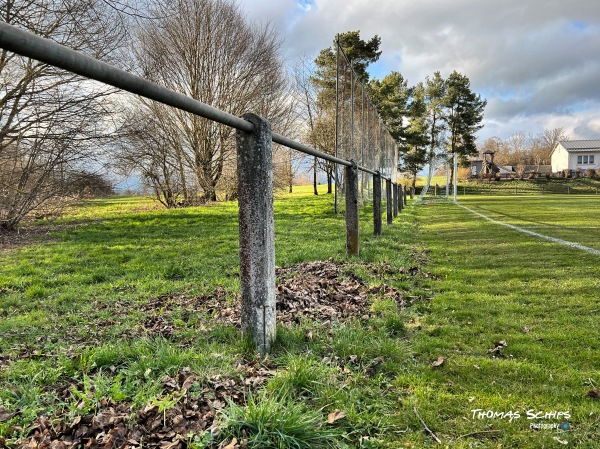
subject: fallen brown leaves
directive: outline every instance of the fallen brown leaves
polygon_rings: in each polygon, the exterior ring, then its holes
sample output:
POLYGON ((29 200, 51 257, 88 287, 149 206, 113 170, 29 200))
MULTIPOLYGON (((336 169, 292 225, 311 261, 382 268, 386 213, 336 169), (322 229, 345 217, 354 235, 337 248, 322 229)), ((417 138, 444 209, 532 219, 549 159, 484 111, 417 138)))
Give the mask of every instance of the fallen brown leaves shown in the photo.
MULTIPOLYGON (((370 287, 362 280, 346 271, 344 265, 329 260, 302 263, 285 268, 277 268, 276 274, 279 281, 276 293, 277 322, 283 325, 297 324, 304 320, 322 322, 344 321, 355 318, 368 318, 371 301, 370 296, 376 295, 393 299, 401 309, 409 305, 409 301, 400 290, 385 283, 370 287)), ((180 326, 174 324, 172 316, 176 311, 183 312, 184 318, 195 312, 209 316, 213 323, 228 324, 240 328, 240 297, 234 297, 224 289, 220 288, 211 293, 192 297, 172 294, 158 296, 142 307, 142 311, 147 312, 147 316, 142 325, 141 333, 148 336, 170 338, 178 331, 180 326)), ((370 267, 373 273, 386 277, 415 276, 418 272, 418 268, 396 269, 387 264, 381 264, 370 267)))
POLYGON ((328 424, 332 424, 341 419, 345 418, 347 414, 337 409, 336 410, 328 415, 327 422, 328 424))
POLYGON ((18 446, 23 449, 65 449, 75 447, 113 449, 142 448, 179 449, 187 447, 188 434, 216 430, 215 418, 219 410, 224 409, 229 401, 241 405, 248 391, 263 385, 271 374, 261 366, 250 364, 239 368, 245 373, 243 380, 239 380, 217 376, 207 379, 200 379, 188 369, 184 369, 174 378, 168 377, 163 380, 164 398, 175 398, 162 410, 160 399, 154 401, 136 413, 132 412, 130 404, 103 400, 99 409, 94 413, 77 416, 71 423, 56 423, 44 415, 40 416, 30 428, 30 436, 18 446))
MULTIPOLYGON (((187 447, 188 434, 204 432, 219 433, 214 419, 229 402, 243 404, 248 393, 263 386, 272 373, 265 367, 254 362, 240 362, 236 368, 241 374, 235 378, 199 378, 187 368, 174 377, 163 379, 163 395, 139 411, 132 411, 131 404, 102 400, 96 412, 78 416, 67 424, 62 416, 41 416, 29 427, 29 437, 18 446, 23 449, 68 449, 76 447, 111 449, 155 448, 164 449, 182 449, 187 447)), ((290 326, 308 320, 323 326, 330 322, 369 318, 371 297, 378 296, 393 299, 400 309, 409 306, 409 301, 401 291, 385 283, 372 287, 351 273, 351 269, 330 260, 304 263, 277 270, 277 318, 279 323, 290 326)), ((166 294, 152 299, 140 309, 146 315, 138 329, 134 329, 127 336, 160 337, 173 340, 194 313, 209 318, 194 323, 205 330, 216 323, 240 326, 240 298, 220 288, 209 294, 193 296, 182 294, 166 294)), ((388 278, 419 274, 416 268, 398 270, 385 263, 374 267, 377 275, 388 278)), ((335 357, 330 362, 346 370, 358 363, 357 356, 351 356, 347 362, 335 357)), ((365 375, 370 375, 385 359, 379 357, 365 365, 365 375)), ((328 422, 332 423, 345 417, 343 412, 337 410, 328 416, 328 422)), ((12 418, 14 413, 0 409, 0 421, 12 418)), ((222 442, 226 448, 237 448, 241 444, 234 440, 222 442)), ((306 339, 314 338, 310 330, 306 330, 306 339)), ((70 390, 64 389, 67 397, 70 390)))

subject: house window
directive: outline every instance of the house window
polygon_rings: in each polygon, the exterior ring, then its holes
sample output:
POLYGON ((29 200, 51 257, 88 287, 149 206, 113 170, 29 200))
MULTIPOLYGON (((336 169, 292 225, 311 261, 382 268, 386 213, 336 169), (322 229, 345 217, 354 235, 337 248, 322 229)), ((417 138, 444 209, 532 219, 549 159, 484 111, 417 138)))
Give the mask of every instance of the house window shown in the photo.
POLYGON ((578 155, 577 158, 577 163, 578 165, 587 164, 593 164, 595 163, 595 159, 594 155, 578 155))

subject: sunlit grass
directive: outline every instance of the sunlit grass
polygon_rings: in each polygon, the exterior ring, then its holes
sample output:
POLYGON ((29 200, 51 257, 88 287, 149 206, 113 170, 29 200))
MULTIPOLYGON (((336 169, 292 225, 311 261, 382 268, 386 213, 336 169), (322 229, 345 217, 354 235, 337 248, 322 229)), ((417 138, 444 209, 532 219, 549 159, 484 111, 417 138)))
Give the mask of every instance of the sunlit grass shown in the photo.
MULTIPOLYGON (((116 198, 87 202, 51 224, 54 231, 46 241, 0 253, 0 354, 11 359, 0 367, 0 407, 22 413, 0 425, 0 434, 13 446, 40 413, 61 415, 70 422, 84 396, 86 410, 93 411, 102 396, 142 408, 163 395, 162 379, 188 367, 202 379, 217 375, 240 379, 240 363, 266 364, 273 373, 249 407, 227 409, 232 423, 228 436, 246 435, 260 427, 271 434, 256 444, 276 444, 278 427, 264 424, 288 410, 286 428, 293 433, 299 428, 307 441, 306 428, 322 429, 327 415, 337 409, 345 413, 322 443, 354 448, 437 447, 414 412, 414 407, 446 446, 456 448, 533 448, 562 446, 555 437, 576 447, 595 448, 600 424, 600 404, 586 393, 600 382, 598 257, 498 226, 453 205, 409 206, 379 238, 373 237, 372 206, 361 208, 361 256, 346 257, 344 217, 333 213, 333 198, 322 193, 315 198, 308 187, 277 195, 275 205, 277 266, 332 258, 369 285, 384 283, 401 289, 411 306, 400 312, 394 299, 372 294, 371 315, 346 323, 315 324, 308 321, 280 328, 270 357, 258 360, 234 326, 214 323, 209 312, 191 314, 178 305, 169 317, 179 326, 170 338, 143 334, 144 323, 150 313, 144 306, 161 295, 197 295, 223 289, 231 302, 239 291, 237 203, 167 211, 147 198, 116 198), (570 411, 570 431, 530 431, 526 411, 570 411), (476 419, 471 410, 520 411, 521 419, 476 419), (390 264, 390 273, 375 275, 373 266, 390 264), (501 339, 507 342, 500 355, 490 352, 501 339), (69 397, 59 397, 57 391, 76 384, 69 397), (442 367, 430 366, 439 356, 446 358, 442 367), (418 275, 400 274, 419 266, 418 275)), ((558 197, 465 197, 464 204, 497 220, 597 248, 599 198, 566 196, 558 197)))

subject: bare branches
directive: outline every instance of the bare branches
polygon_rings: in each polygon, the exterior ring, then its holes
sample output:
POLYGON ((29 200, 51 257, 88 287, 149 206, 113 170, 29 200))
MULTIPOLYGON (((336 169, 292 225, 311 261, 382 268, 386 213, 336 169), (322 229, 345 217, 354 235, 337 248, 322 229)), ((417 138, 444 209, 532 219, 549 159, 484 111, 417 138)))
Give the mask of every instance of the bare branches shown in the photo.
MULTIPOLYGON (((102 119, 113 109, 110 100, 111 90, 39 62, 3 51, 0 57, 0 229, 13 229, 30 212, 62 204, 65 197, 71 196, 70 182, 87 168, 93 173, 98 167, 98 155, 111 139, 110 125, 102 119)), ((115 49, 121 45, 125 34, 113 20, 110 12, 98 6, 98 2, 90 0, 30 0, 26 1, 0 1, 0 13, 10 23, 29 29, 37 34, 101 59, 111 59, 115 49)))
MULTIPOLYGON (((168 0, 154 5, 149 11, 152 16, 161 18, 144 24, 140 29, 133 49, 138 71, 147 79, 238 116, 251 111, 268 118, 275 131, 286 126, 289 113, 289 104, 285 95, 287 83, 279 56, 280 40, 272 26, 254 26, 247 23, 239 7, 230 0, 168 0)), ((181 185, 176 189, 183 196, 182 205, 217 199, 217 189, 224 190, 229 199, 237 192, 236 174, 234 169, 235 147, 233 130, 196 116, 140 99, 136 107, 157 128, 147 131, 156 134, 155 140, 161 140, 164 159, 172 169, 168 179, 177 179, 181 185)), ((146 176, 160 190, 167 178, 164 169, 161 176, 146 176)), ((148 159, 139 159, 145 165, 137 169, 149 173, 153 166, 148 159)), ((139 146, 146 146, 146 138, 140 137, 139 146)))

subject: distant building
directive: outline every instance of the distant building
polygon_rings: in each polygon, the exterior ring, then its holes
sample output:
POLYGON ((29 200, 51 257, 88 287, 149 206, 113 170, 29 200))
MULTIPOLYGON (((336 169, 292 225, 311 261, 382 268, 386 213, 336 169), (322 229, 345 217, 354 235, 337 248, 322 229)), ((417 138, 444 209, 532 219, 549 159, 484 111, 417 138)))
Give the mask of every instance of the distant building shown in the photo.
POLYGON ((551 154, 551 164, 553 173, 561 172, 567 169, 574 171, 578 169, 584 170, 591 169, 598 170, 600 167, 600 140, 573 140, 571 141, 559 141, 556 145, 551 154))

